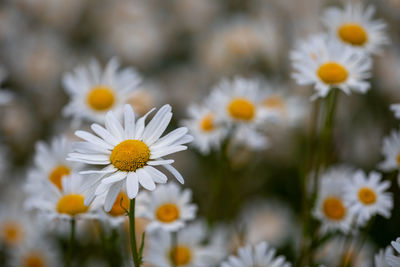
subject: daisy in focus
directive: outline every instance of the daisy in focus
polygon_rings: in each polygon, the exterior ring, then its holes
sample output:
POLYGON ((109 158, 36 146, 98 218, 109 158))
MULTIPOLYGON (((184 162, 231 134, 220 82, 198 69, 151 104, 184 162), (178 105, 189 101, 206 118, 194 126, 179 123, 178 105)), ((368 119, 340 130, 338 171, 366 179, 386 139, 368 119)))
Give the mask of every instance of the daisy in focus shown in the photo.
POLYGON ((160 267, 180 266, 185 267, 207 267, 216 265, 221 257, 221 249, 210 245, 204 245, 204 241, 207 237, 207 229, 203 223, 199 222, 196 222, 189 225, 177 233, 177 238, 176 245, 173 245, 170 232, 160 231, 152 233, 148 242, 148 249, 145 255, 145 261, 155 266, 160 267))
MULTIPOLYGON (((400 168, 400 132, 397 130, 393 130, 390 134, 389 136, 385 137, 383 141, 382 150, 381 150, 384 157, 384 160, 379 164, 379 168, 384 171, 392 171, 399 170, 400 168)), ((400 175, 399 173, 398 177, 399 185, 400 183, 400 175)))
POLYGON ((299 85, 314 85, 316 92, 312 97, 312 99, 320 97, 325 98, 333 88, 337 88, 348 94, 352 92, 365 93, 369 90, 370 84, 366 80, 371 76, 370 72, 372 65, 372 61, 370 57, 364 53, 353 48, 342 44, 338 41, 324 34, 312 36, 305 41, 301 42, 295 50, 291 52, 291 58, 293 67, 295 71, 292 75, 299 85))
POLYGON ((138 216, 151 220, 147 227, 147 231, 153 231, 157 229, 161 229, 168 232, 177 231, 185 226, 187 221, 195 219, 196 216, 197 206, 191 203, 192 193, 190 189, 186 189, 182 190, 177 184, 173 183, 158 186, 152 193, 144 192, 140 193, 137 198, 137 202, 138 204, 144 212, 142 214, 138 213, 138 216))
POLYGON ((375 8, 371 6, 364 7, 360 4, 355 4, 347 3, 343 10, 335 7, 327 9, 324 14, 322 20, 327 29, 329 30, 332 35, 345 44, 365 51, 369 53, 376 53, 380 51, 382 46, 389 43, 388 37, 385 31, 387 25, 381 20, 374 20, 373 16, 375 12, 375 8))
POLYGON ((333 167, 321 176, 316 203, 313 213, 315 218, 321 221, 321 230, 323 233, 336 231, 338 230, 344 233, 349 233, 351 229, 354 217, 353 213, 350 211, 349 207, 345 201, 344 194, 344 189, 346 185, 351 178, 353 173, 350 169, 342 167, 333 167))
POLYGON ((50 182, 60 190, 62 190, 62 178, 69 175, 74 172, 76 172, 80 168, 79 164, 65 160, 71 150, 71 142, 64 136, 60 136, 52 139, 50 144, 40 141, 36 143, 36 152, 34 158, 34 168, 29 171, 28 180, 31 180, 30 184, 32 185, 36 183, 37 188, 30 188, 34 190, 40 189, 45 184, 50 182))
POLYGON ((229 256, 228 260, 224 262, 219 266, 223 267, 243 267, 264 266, 285 267, 289 267, 292 265, 287 262, 283 256, 276 256, 276 249, 272 248, 266 242, 262 242, 254 246, 247 245, 246 247, 239 248, 237 257, 233 255, 229 256))
POLYGON ((106 67, 102 69, 99 63, 95 60, 91 61, 88 67, 84 66, 78 66, 73 73, 66 74, 63 78, 63 84, 67 93, 71 98, 70 102, 63 110, 64 115, 73 118, 76 123, 82 120, 86 120, 90 122, 104 122, 104 117, 107 112, 112 110, 117 114, 122 114, 123 107, 131 93, 135 90, 141 81, 139 75, 131 68, 126 68, 119 71, 119 62, 114 58, 108 62, 106 67))
POLYGON ((261 87, 258 81, 241 78, 237 77, 231 81, 227 80, 224 80, 219 83, 211 94, 209 100, 212 107, 216 107, 217 116, 221 118, 229 127, 233 127, 233 138, 237 143, 246 145, 256 149, 262 149, 266 147, 268 143, 267 138, 260 131, 260 127, 269 121, 276 119, 276 113, 271 113, 261 107, 261 87))
MULTIPOLYGON (((87 207, 84 203, 85 194, 82 190, 83 178, 81 175, 74 173, 69 176, 63 177, 61 183, 62 183, 61 192, 57 187, 50 184, 41 188, 41 194, 32 191, 26 200, 25 205, 28 209, 32 209, 37 210, 46 216, 47 216, 48 220, 62 219, 60 220, 83 219, 92 219, 97 217, 97 213, 98 205, 93 204, 87 207)), ((27 188, 36 187, 35 183, 28 181, 27 188)))
POLYGON ((134 112, 130 105, 124 105, 124 128, 113 112, 106 113, 105 122, 105 128, 97 124, 92 124, 91 128, 97 135, 84 131, 77 131, 76 135, 86 141, 74 143, 74 153, 70 153, 68 159, 75 161, 97 166, 106 166, 101 170, 91 170, 80 173, 85 174, 98 174, 92 177, 88 176, 84 188, 90 189, 84 203, 88 205, 98 196, 106 193, 104 208, 106 212, 110 211, 123 185, 125 185, 128 197, 132 199, 137 196, 139 189, 139 184, 148 190, 153 191, 156 187, 156 183, 166 183, 167 179, 166 175, 155 167, 163 167, 173 175, 180 183, 184 182, 183 177, 171 164, 175 161, 171 159, 163 159, 162 157, 187 149, 184 144, 191 142, 193 138, 187 134, 188 128, 182 127, 174 130, 161 138, 172 117, 171 105, 163 105, 146 126, 145 119, 154 109, 136 121, 134 112))
POLYGON ((197 105, 193 105, 188 108, 188 114, 190 118, 184 121, 183 124, 189 129, 190 133, 194 136, 194 140, 192 144, 203 154, 209 154, 211 150, 219 148, 223 140, 227 135, 228 129, 218 117, 215 111, 205 105, 201 106, 197 105))
MULTIPOLYGON (((389 266, 392 267, 399 267, 400 265, 400 256, 395 256, 392 254, 393 255, 388 255, 386 256, 386 260, 389 266)), ((392 241, 391 243, 392 247, 396 250, 397 253, 400 253, 400 238, 397 238, 396 241, 392 241)))
POLYGON ((379 214, 386 218, 390 218, 393 205, 393 198, 391 193, 387 192, 390 186, 390 181, 381 181, 382 178, 380 173, 372 172, 367 176, 363 171, 357 171, 354 175, 352 180, 345 188, 345 195, 346 201, 349 205, 351 211, 355 214, 356 218, 357 224, 362 226, 366 224, 372 216, 379 214))

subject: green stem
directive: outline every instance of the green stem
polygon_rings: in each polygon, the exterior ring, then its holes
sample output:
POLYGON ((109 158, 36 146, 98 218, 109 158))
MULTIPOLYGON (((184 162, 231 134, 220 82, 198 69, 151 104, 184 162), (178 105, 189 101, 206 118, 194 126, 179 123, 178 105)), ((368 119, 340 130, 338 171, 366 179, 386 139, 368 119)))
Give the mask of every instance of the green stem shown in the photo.
POLYGON ((131 246, 131 250, 134 263, 134 267, 140 267, 141 265, 141 255, 139 255, 137 248, 136 238, 135 225, 135 198, 134 198, 130 200, 129 217, 130 240, 131 246))
POLYGON ((69 246, 68 253, 66 261, 66 267, 70 267, 71 266, 73 251, 74 244, 75 238, 75 218, 72 218, 71 221, 71 229, 70 233, 69 246))

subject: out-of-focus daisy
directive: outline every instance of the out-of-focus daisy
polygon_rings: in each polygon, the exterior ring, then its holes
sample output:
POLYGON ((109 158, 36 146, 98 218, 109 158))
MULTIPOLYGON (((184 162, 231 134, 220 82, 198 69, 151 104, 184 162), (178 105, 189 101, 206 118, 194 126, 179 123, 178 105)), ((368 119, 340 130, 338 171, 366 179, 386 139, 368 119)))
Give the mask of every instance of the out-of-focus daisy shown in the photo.
MULTIPOLYGON (((398 170, 400 169, 400 132, 397 130, 393 130, 390 134, 390 135, 384 138, 382 148, 382 153, 384 157, 384 161, 379 164, 379 168, 385 171, 389 171, 398 170)), ((400 174, 398 177, 399 183, 400 185, 400 174)))
POLYGON ((364 225, 373 215, 379 214, 389 219, 391 215, 391 210, 393 207, 393 198, 391 193, 387 192, 387 190, 390 186, 390 181, 381 181, 381 174, 376 172, 372 172, 367 176, 363 171, 359 170, 354 175, 352 180, 345 188, 345 197, 350 207, 350 210, 356 215, 357 224, 364 225))
MULTIPOLYGON (((125 190, 121 190, 118 194, 110 210, 110 211, 107 212, 102 209, 98 209, 99 216, 99 220, 105 222, 112 227, 117 227, 126 222, 126 219, 127 211, 129 211, 130 205, 130 200, 125 190)), ((99 203, 103 203, 105 199, 101 200, 99 199, 99 203)), ((105 198, 106 196, 107 195, 102 196, 105 198)))
POLYGON ((5 246, 17 247, 22 245, 26 241, 27 237, 27 233, 30 232, 29 229, 32 225, 27 222, 31 219, 26 212, 20 212, 24 207, 17 205, 13 205, 5 206, 4 203, 1 207, 0 216, 0 243, 7 245, 5 246))
POLYGON ((76 120, 85 119, 90 121, 103 122, 106 112, 112 110, 118 114, 122 114, 123 106, 131 92, 136 89, 141 80, 138 74, 131 68, 126 68, 119 71, 119 62, 114 58, 108 62, 107 66, 103 70, 97 61, 92 60, 88 66, 78 66, 73 73, 69 73, 64 76, 63 81, 64 86, 71 99, 69 104, 65 107, 63 111, 66 116, 71 116, 76 120))
POLYGON ((193 145, 203 154, 207 154, 213 149, 218 149, 222 141, 226 136, 228 132, 227 128, 217 116, 217 114, 212 109, 204 106, 193 105, 189 107, 188 112, 190 119, 183 121, 184 125, 188 127, 191 133, 194 137, 193 145))
POLYGON ((136 121, 134 112, 128 104, 124 106, 124 128, 112 112, 107 113, 105 120, 105 128, 97 124, 92 124, 91 128, 99 136, 83 131, 77 131, 76 135, 86 141, 78 142, 74 146, 75 153, 70 153, 68 159, 93 165, 106 165, 104 169, 82 172, 88 174, 100 174, 93 177, 86 177, 86 187, 90 189, 84 203, 90 204, 96 196, 107 192, 104 207, 106 211, 110 211, 120 190, 125 182, 128 196, 131 199, 135 198, 139 189, 139 183, 146 189, 153 191, 156 187, 155 183, 166 183, 167 179, 166 175, 153 166, 161 166, 173 174, 180 183, 184 182, 183 178, 175 168, 170 165, 175 161, 161 158, 187 148, 184 144, 191 142, 193 138, 187 134, 188 129, 184 127, 178 128, 161 138, 172 117, 171 106, 164 104, 145 127, 145 121, 147 117, 154 109, 136 121))
MULTIPOLYGON (((97 217, 96 212, 98 205, 85 206, 84 201, 85 196, 82 190, 83 178, 81 175, 74 173, 70 175, 63 177, 61 181, 62 184, 61 191, 55 186, 51 184, 42 187, 42 191, 40 194, 37 192, 31 192, 24 205, 29 209, 33 209, 37 210, 46 216, 49 220, 58 219, 69 220, 74 218, 81 219, 91 219, 97 217)), ((36 187, 36 185, 30 185, 29 180, 28 183, 27 188, 31 187, 36 187)))
POLYGON ((276 113, 279 118, 277 123, 283 123, 292 126, 300 123, 301 118, 305 116, 306 107, 305 103, 298 97, 289 95, 284 91, 274 91, 267 89, 262 95, 261 108, 265 109, 270 113, 276 113))
POLYGON ((51 244, 51 241, 45 238, 44 233, 38 229, 35 229, 35 232, 30 233, 30 234, 23 244, 19 245, 17 249, 13 250, 10 259, 12 266, 37 267, 49 267, 61 265, 61 259, 58 252, 55 248, 54 244, 51 244))
POLYGON ((390 108, 394 113, 396 118, 400 118, 400 104, 392 104, 391 106, 390 104, 390 108))
POLYGON ((254 245, 262 241, 266 241, 273 246, 280 246, 290 237, 296 236, 296 228, 294 215, 288 206, 281 202, 276 200, 261 200, 255 201, 249 203, 243 207, 239 220, 240 224, 240 231, 243 232, 243 239, 246 244, 254 245))
POLYGON ((386 25, 382 20, 373 20, 373 16, 375 12, 375 8, 371 6, 364 7, 360 4, 355 4, 347 3, 344 9, 334 8, 328 8, 325 12, 323 18, 323 23, 336 38, 347 45, 364 50, 370 53, 375 53, 379 51, 383 45, 388 43, 389 41, 388 37, 385 31, 386 25))
POLYGON ((155 191, 150 193, 146 192, 139 193, 137 200, 138 206, 142 206, 143 214, 138 213, 139 217, 150 219, 151 221, 147 227, 147 230, 152 231, 158 229, 171 232, 176 231, 184 227, 187 221, 192 220, 196 217, 197 206, 191 203, 192 193, 190 189, 186 189, 182 190, 177 184, 173 183, 168 183, 170 184, 158 186, 155 191))
POLYGON ((239 142, 250 146, 254 148, 264 148, 268 143, 267 138, 257 129, 262 125, 263 125, 268 121, 276 118, 275 113, 270 113, 261 107, 261 91, 260 84, 257 80, 253 80, 236 77, 233 81, 225 80, 221 81, 216 87, 210 96, 210 105, 216 108, 217 115, 230 126, 235 127, 234 139, 239 142))
POLYGON ((62 188, 62 178, 79 169, 79 164, 65 160, 66 158, 71 151, 72 150, 71 143, 65 136, 54 137, 49 145, 42 141, 39 141, 36 145, 36 152, 34 158, 35 167, 28 173, 28 180, 32 180, 32 184, 36 182, 37 187, 31 189, 35 190, 41 187, 49 181, 61 190, 62 188))
POLYGON ((349 95, 351 91, 362 93, 367 92, 370 87, 370 83, 366 81, 370 76, 370 72, 372 64, 371 58, 366 54, 351 47, 343 45, 338 41, 322 34, 320 35, 314 35, 305 41, 301 42, 295 50, 291 52, 291 58, 293 67, 296 71, 292 75, 299 85, 313 85, 317 92, 312 98, 323 97, 327 96, 331 89, 337 88, 349 95))
MULTIPOLYGON (((374 257, 374 266, 377 267, 391 267, 393 266, 389 265, 386 259, 391 257, 395 254, 393 254, 393 249, 390 247, 385 248, 387 249, 381 249, 374 257)), ((397 266, 400 266, 400 262, 399 260, 399 265, 397 266)))
POLYGON ((160 267, 180 266, 185 267, 207 267, 216 265, 220 256, 220 250, 214 247, 206 245, 203 243, 206 238, 207 229, 203 223, 199 222, 192 223, 177 233, 177 240, 176 245, 173 245, 170 233, 163 231, 154 232, 150 237, 148 244, 148 249, 145 257, 145 261, 155 266, 160 267))
POLYGON ((345 201, 344 194, 344 189, 346 185, 351 178, 353 174, 351 170, 345 167, 333 167, 321 176, 316 204, 313 213, 316 218, 321 221, 321 231, 326 232, 339 230, 347 234, 350 231, 354 216, 353 215, 345 201))
MULTIPOLYGON (((400 265, 400 258, 399 256, 395 256, 392 254, 393 255, 388 255, 386 256, 386 260, 389 266, 392 267, 399 267, 400 265)), ((395 249, 397 253, 400 253, 400 238, 397 238, 396 241, 392 241, 391 244, 394 249, 395 249)))
POLYGON ((285 267, 289 267, 292 265, 287 262, 283 256, 276 256, 276 250, 269 246, 267 242, 262 242, 254 246, 248 245, 244 247, 238 249, 238 256, 229 256, 228 260, 224 262, 219 266, 224 267, 243 267, 264 266, 285 267))

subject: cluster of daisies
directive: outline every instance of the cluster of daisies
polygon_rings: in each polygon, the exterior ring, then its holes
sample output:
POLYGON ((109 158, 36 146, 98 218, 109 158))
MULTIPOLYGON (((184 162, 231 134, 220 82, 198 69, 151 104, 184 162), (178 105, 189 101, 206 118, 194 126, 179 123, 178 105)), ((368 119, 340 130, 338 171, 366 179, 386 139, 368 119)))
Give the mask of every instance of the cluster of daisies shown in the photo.
POLYGON ((304 114, 304 107, 301 99, 295 96, 290 96, 283 90, 278 90, 269 82, 253 79, 236 77, 231 80, 224 79, 212 89, 211 93, 205 98, 201 104, 194 104, 188 107, 188 112, 189 118, 182 122, 190 131, 194 138, 193 144, 201 153, 206 155, 213 151, 230 148, 237 149, 243 147, 249 148, 253 150, 261 150, 265 149, 269 146, 270 142, 267 136, 268 132, 272 128, 278 124, 282 124, 292 126, 299 122, 304 114))

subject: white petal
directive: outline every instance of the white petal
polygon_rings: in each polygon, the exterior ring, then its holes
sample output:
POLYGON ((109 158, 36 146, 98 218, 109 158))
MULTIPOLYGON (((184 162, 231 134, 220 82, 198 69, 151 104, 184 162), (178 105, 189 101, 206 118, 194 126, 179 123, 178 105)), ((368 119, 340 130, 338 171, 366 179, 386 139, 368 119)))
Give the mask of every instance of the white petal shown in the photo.
POLYGON ((109 176, 109 177, 103 179, 102 182, 104 184, 108 184, 117 182, 123 180, 127 175, 127 173, 125 172, 121 172, 119 171, 114 174, 109 176))
POLYGON ((169 165, 161 165, 166 169, 182 184, 184 184, 184 180, 182 176, 173 166, 169 165))
POLYGON ((122 182, 118 182, 120 183, 116 183, 111 186, 107 194, 104 205, 104 210, 107 212, 109 212, 114 204, 119 192, 120 192, 122 184, 122 182))
POLYGON ((91 127, 93 131, 105 141, 111 145, 114 146, 118 144, 119 142, 111 133, 101 126, 97 124, 92 124, 91 127))
POLYGON ((115 137, 120 143, 123 139, 124 131, 121 124, 115 116, 112 111, 110 111, 106 114, 105 119, 105 125, 108 131, 110 131, 111 134, 115 136, 115 137))
POLYGON ((150 175, 142 168, 137 171, 136 172, 138 176, 139 183, 146 189, 152 191, 156 188, 155 184, 150 175))
POLYGON ((129 105, 125 105, 124 108, 124 120, 125 134, 125 138, 128 139, 132 139, 134 138, 135 130, 135 114, 131 106, 129 105))
POLYGON ((151 176, 153 180, 157 183, 165 183, 167 182, 167 178, 166 175, 161 172, 155 168, 150 166, 145 166, 144 168, 151 176))
POLYGON ((129 198, 132 199, 136 197, 138 193, 139 188, 138 179, 138 175, 134 172, 130 172, 127 177, 126 183, 127 193, 129 198))
POLYGON ((165 165, 169 164, 167 165, 174 163, 174 160, 170 159, 168 160, 156 160, 148 161, 147 164, 151 166, 165 165))
POLYGON ((154 108, 153 108, 142 117, 138 119, 137 124, 136 122, 135 137, 134 139, 140 139, 142 136, 143 132, 145 128, 145 121, 148 115, 156 109, 154 108))
POLYGON ((187 148, 186 146, 180 145, 181 146, 169 147, 163 148, 158 151, 151 151, 151 155, 150 159, 154 159, 158 158, 174 153, 188 149, 187 148))
POLYGON ((84 131, 77 131, 76 130, 75 135, 95 145, 97 145, 103 148, 111 150, 113 149, 113 147, 105 142, 105 141, 88 132, 84 131))

